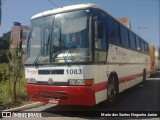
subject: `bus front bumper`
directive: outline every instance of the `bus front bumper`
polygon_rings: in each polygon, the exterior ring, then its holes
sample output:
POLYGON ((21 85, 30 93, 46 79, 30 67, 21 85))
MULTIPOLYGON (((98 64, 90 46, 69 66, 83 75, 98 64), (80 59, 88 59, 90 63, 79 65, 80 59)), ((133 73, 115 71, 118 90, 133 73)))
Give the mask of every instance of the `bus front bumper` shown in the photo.
POLYGON ((59 86, 41 85, 31 84, 27 84, 26 87, 28 95, 30 100, 34 101, 38 101, 46 103, 58 104, 69 105, 77 105, 88 106, 92 106, 96 104, 95 99, 95 92, 93 87, 91 86, 59 86))

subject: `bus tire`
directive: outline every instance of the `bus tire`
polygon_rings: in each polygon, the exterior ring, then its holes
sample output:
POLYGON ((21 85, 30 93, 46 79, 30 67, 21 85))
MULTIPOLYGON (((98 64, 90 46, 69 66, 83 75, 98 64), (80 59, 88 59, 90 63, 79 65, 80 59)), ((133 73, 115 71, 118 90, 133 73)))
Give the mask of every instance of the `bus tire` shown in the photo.
POLYGON ((144 85, 146 80, 146 70, 144 68, 143 73, 143 80, 142 84, 144 85))
POLYGON ((116 102, 118 98, 118 91, 119 93, 118 86, 118 81, 116 76, 115 75, 111 75, 109 78, 107 90, 107 103, 110 105, 114 105, 116 102))

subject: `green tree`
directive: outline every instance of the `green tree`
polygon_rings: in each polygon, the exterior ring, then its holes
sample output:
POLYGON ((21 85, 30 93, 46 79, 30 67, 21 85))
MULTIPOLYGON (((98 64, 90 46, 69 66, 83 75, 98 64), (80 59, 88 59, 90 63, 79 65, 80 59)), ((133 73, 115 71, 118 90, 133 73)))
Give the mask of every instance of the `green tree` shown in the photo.
POLYGON ((0 37, 0 63, 8 63, 9 62, 8 58, 9 52, 9 48, 10 34, 12 32, 6 32, 8 33, 4 33, 2 37, 0 37))
POLYGON ((9 47, 10 41, 9 43, 10 39, 11 33, 10 31, 6 33, 5 32, 1 38, 0 36, 0 50, 4 50, 9 49, 9 47))
POLYGON ((0 50, 0 63, 8 63, 9 62, 8 58, 9 52, 9 50, 0 50))
POLYGON ((17 84, 16 86, 18 80, 23 76, 23 68, 24 70, 22 62, 22 57, 23 51, 21 50, 19 50, 18 45, 17 45, 14 52, 13 57, 13 63, 15 64, 10 65, 11 71, 10 70, 10 75, 12 75, 12 79, 14 79, 14 99, 17 100, 17 93, 16 88, 17 84))
POLYGON ((3 63, 1 64, 0 65, 0 82, 3 81, 5 81, 9 79, 9 64, 3 63))

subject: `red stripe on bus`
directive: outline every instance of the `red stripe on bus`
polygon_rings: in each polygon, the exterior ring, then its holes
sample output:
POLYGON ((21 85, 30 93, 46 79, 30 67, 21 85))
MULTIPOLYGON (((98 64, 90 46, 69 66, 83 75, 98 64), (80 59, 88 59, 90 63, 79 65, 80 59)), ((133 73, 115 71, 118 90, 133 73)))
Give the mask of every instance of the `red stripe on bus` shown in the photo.
MULTIPOLYGON (((124 77, 120 78, 119 79, 119 84, 129 81, 130 81, 143 76, 143 74, 141 73, 139 74, 137 74, 124 77)), ((93 85, 95 92, 97 92, 107 89, 108 83, 107 81, 99 83, 93 85)))
POLYGON ((93 85, 95 92, 101 91, 102 90, 107 89, 108 83, 107 81, 99 83, 93 85))
POLYGON ((139 73, 141 74, 137 74, 124 77, 120 78, 119 79, 119 84, 123 83, 127 81, 135 80, 135 79, 143 76, 143 73, 139 73))

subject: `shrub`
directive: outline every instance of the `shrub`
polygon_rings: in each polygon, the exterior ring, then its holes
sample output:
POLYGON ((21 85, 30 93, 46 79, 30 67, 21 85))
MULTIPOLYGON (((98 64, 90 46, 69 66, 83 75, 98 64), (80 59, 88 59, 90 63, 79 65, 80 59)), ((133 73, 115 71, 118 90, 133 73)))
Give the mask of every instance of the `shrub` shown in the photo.
POLYGON ((0 50, 0 63, 8 63, 9 62, 8 58, 9 52, 8 50, 0 50))
POLYGON ((9 64, 3 63, 4 64, 0 64, 0 81, 5 81, 9 79, 9 64))
POLYGON ((10 80, 5 81, 1 81, 0 84, 0 110, 8 109, 14 107, 21 105, 24 102, 28 101, 27 97, 26 90, 25 86, 26 82, 24 79, 25 78, 20 78, 17 85, 16 89, 17 93, 17 99, 15 102, 14 98, 14 94, 13 90, 14 82, 13 80, 9 81, 10 80))

